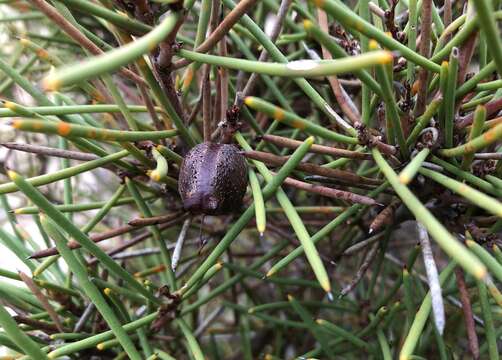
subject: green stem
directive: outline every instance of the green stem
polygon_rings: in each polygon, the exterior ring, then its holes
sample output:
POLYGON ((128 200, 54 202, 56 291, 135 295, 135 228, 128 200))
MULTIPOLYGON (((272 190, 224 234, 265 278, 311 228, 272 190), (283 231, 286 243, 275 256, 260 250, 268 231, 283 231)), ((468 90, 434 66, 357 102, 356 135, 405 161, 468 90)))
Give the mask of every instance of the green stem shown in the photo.
POLYGON ((496 277, 498 281, 502 281, 502 265, 498 263, 498 262, 495 258, 491 256, 491 254, 480 245, 473 240, 467 238, 466 245, 480 258, 490 271, 490 273, 496 277))
POLYGON ((486 38, 486 40, 490 45, 488 49, 495 62, 499 74, 502 74, 502 43, 499 30, 495 18, 493 6, 490 1, 480 0, 473 0, 479 19, 479 26, 483 32, 486 38))
POLYGON ((399 179, 402 184, 407 185, 411 182, 430 153, 430 148, 424 148, 413 158, 399 174, 399 179))
MULTIPOLYGON (((385 65, 379 65, 375 68, 377 75, 377 77, 381 85, 383 100, 385 104, 385 109, 387 132, 386 137, 389 144, 394 144, 396 139, 399 146, 399 150, 403 159, 407 158, 409 154, 400 120, 398 107, 394 96, 390 78, 385 65)), ((370 41, 369 46, 373 53, 379 47, 374 41, 370 41)))
POLYGON ((21 176, 13 171, 9 171, 9 175, 11 179, 17 186, 32 202, 42 210, 55 222, 72 237, 84 248, 100 260, 102 265, 129 285, 148 299, 158 304, 159 300, 155 297, 133 278, 134 277, 125 270, 102 250, 60 212, 32 185, 21 176))
POLYGON ((406 141, 406 145, 409 147, 414 145, 419 135, 423 129, 429 125, 430 121, 435 114, 438 110, 442 102, 443 98, 439 97, 432 100, 430 104, 426 108, 423 114, 417 119, 416 124, 406 141))
MULTIPOLYGON (((48 355, 50 359, 56 359, 62 356, 72 354, 95 346, 100 343, 114 338, 114 333, 110 330, 109 330, 102 333, 88 337, 88 338, 67 344, 60 347, 50 352, 48 355)), ((137 320, 131 322, 122 326, 122 327, 127 334, 149 324, 157 318, 158 314, 156 311, 143 317, 137 320)), ((21 360, 29 360, 27 359, 18 359, 21 360)))
POLYGON ((387 51, 377 51, 350 57, 333 60, 300 60, 287 63, 288 64, 263 62, 204 54, 182 49, 176 53, 181 57, 197 62, 221 66, 222 67, 254 73, 264 74, 283 77, 311 77, 326 76, 354 72, 354 71, 380 64, 389 64, 393 59, 393 54, 387 51))
POLYGON ((485 335, 487 340, 489 355, 490 360, 495 360, 499 359, 499 355, 497 343, 497 339, 495 335, 495 331, 493 319, 492 310, 488 299, 486 286, 482 281, 477 281, 477 285, 478 289, 479 297, 484 323, 485 335))
POLYGON ((44 86, 47 90, 57 90, 64 86, 73 84, 111 72, 139 58, 153 49, 174 29, 178 20, 179 14, 171 11, 159 25, 146 35, 135 41, 121 47, 115 49, 96 57, 90 58, 77 65, 73 64, 65 67, 49 75, 43 80, 44 86))
POLYGON ((57 228, 57 225, 48 217, 42 215, 41 222, 44 228, 53 240, 59 252, 77 279, 82 288, 101 314, 108 325, 130 358, 140 360, 141 357, 130 338, 121 326, 120 322, 100 292, 89 280, 87 271, 79 261, 73 252, 67 247, 67 240, 57 228))
POLYGON ((19 348, 33 359, 49 360, 47 356, 37 345, 32 339, 23 332, 21 330, 18 325, 4 307, 0 304, 0 324, 10 340, 19 348))
POLYGON ((105 7, 96 4, 92 2, 79 0, 62 0, 62 2, 68 6, 73 9, 79 10, 85 14, 90 14, 95 16, 106 20, 113 24, 118 26, 122 28, 133 32, 142 34, 147 32, 151 30, 151 27, 141 22, 118 13, 110 10, 105 7))
POLYGON ((264 233, 266 228, 266 215, 265 206, 262 193, 258 179, 255 172, 251 168, 248 173, 251 188, 255 207, 256 225, 258 231, 261 237, 264 233))
MULTIPOLYGON (((89 161, 83 164, 78 165, 54 172, 26 179, 32 186, 40 186, 71 177, 90 170, 101 167, 109 163, 125 157, 129 154, 127 150, 123 150, 99 159, 89 161)), ((0 185, 0 194, 4 194, 18 191, 18 186, 13 182, 9 182, 0 185)))
POLYGON ((474 153, 483 148, 486 147, 502 138, 502 123, 492 128, 487 131, 481 135, 473 139, 462 145, 449 149, 443 149, 439 150, 439 154, 446 157, 454 157, 474 153))
MULTIPOLYGON (((314 25, 314 23, 306 19, 303 23, 305 29, 310 37, 311 36, 323 46, 336 58, 344 58, 348 57, 348 56, 344 49, 336 43, 336 40, 317 26, 314 25)), ((379 84, 373 79, 369 73, 365 70, 359 69, 361 70, 354 70, 353 73, 366 85, 377 94, 381 97, 382 92, 379 84)))
POLYGON ((422 223, 438 244, 447 254, 455 260, 468 272, 478 279, 484 279, 487 275, 487 271, 485 266, 457 240, 444 227, 429 211, 407 187, 400 182, 398 176, 385 160, 378 150, 374 148, 372 151, 375 161, 387 179, 403 202, 418 221, 422 223))
POLYGON ((495 199, 465 184, 450 178, 437 172, 422 167, 419 172, 444 186, 469 200, 474 204, 497 216, 502 217, 502 203, 495 199))
MULTIPOLYGON (((368 208, 366 206, 359 204, 355 204, 350 207, 326 225, 320 230, 312 236, 311 240, 315 244, 326 236, 334 231, 339 225, 343 224, 351 218, 355 216, 360 210, 368 208)), ((267 273, 268 278, 285 267, 298 257, 303 254, 304 251, 303 246, 299 246, 292 251, 286 256, 284 257, 271 267, 267 273)), ((384 190, 388 185, 386 182, 374 190, 369 192, 367 196, 374 197, 384 190)))
POLYGON ((63 122, 52 122, 48 123, 42 120, 29 120, 15 119, 10 123, 14 128, 20 130, 34 132, 54 134, 65 137, 74 138, 85 138, 106 141, 115 141, 119 142, 130 141, 157 140, 173 137, 177 134, 177 130, 149 131, 131 131, 113 130, 80 125, 70 124, 63 122))
POLYGON ((334 0, 310 0, 308 1, 314 3, 314 5, 323 9, 343 25, 365 35, 370 39, 374 39, 387 48, 398 51, 408 60, 426 68, 431 71, 439 73, 440 67, 436 64, 415 52, 378 29, 370 23, 361 18, 345 5, 341 2, 334 0))
MULTIPOLYGON (((482 105, 477 105, 474 115, 473 122, 469 135, 468 142, 477 137, 482 133, 486 119, 486 107, 482 105)), ((461 168, 463 170, 469 170, 472 162, 474 158, 474 154, 465 154, 462 159, 461 168)))
POLYGON ((459 52, 457 48, 453 48, 450 57, 448 68, 448 76, 446 88, 446 92, 444 95, 444 116, 445 116, 443 124, 444 124, 444 128, 445 146, 449 148, 453 146, 453 133, 455 117, 455 96, 454 96, 457 85, 458 66, 459 56, 459 52))
POLYGON ((278 107, 259 98, 250 96, 245 98, 245 104, 249 107, 253 109, 264 113, 278 121, 286 124, 292 127, 300 129, 312 135, 316 135, 322 138, 336 142, 341 142, 349 144, 358 144, 358 139, 354 137, 350 137, 336 133, 327 129, 326 128, 301 118, 295 114, 278 107))
MULTIPOLYGON (((421 336, 432 307, 432 301, 430 292, 428 292, 415 316, 414 320, 402 347, 399 356, 399 360, 405 360, 412 359, 412 354, 421 336)), ((452 260, 441 273, 439 277, 440 283, 441 285, 445 284, 448 279, 453 273, 456 263, 452 260)))

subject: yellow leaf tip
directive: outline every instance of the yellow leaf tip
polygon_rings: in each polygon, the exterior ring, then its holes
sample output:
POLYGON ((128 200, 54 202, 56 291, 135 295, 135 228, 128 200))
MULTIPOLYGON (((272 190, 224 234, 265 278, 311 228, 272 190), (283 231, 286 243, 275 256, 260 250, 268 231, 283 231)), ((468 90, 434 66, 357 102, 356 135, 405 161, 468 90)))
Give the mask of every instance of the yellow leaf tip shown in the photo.
POLYGON ((52 76, 49 76, 44 79, 43 78, 42 85, 43 89, 47 91, 56 91, 60 89, 62 84, 60 80, 52 76))
POLYGON ((377 50, 379 48, 379 44, 378 43, 375 39, 371 39, 369 42, 369 49, 372 50, 377 50))
POLYGON ((9 170, 8 169, 7 174, 11 180, 17 179, 16 178, 20 175, 15 172, 16 171, 11 170, 9 170))
POLYGON ((394 58, 392 52, 388 51, 384 51, 381 58, 380 63, 383 64, 387 64, 392 62, 394 58))
POLYGON ((273 116, 275 120, 281 121, 285 118, 285 114, 283 109, 279 107, 275 107, 273 116))
POLYGON ((326 293, 331 294, 331 283, 330 285, 329 281, 323 281, 321 284, 321 286, 324 290, 326 293))
POLYGON ((157 182, 159 181, 161 177, 158 171, 156 170, 152 170, 151 172, 150 170, 149 176, 151 179, 157 182))
POLYGON ((487 278, 487 270, 485 266, 481 266, 474 274, 477 279, 482 280, 487 278))
POLYGON ((405 185, 409 184, 410 180, 411 180, 409 176, 402 174, 400 174, 398 178, 399 178, 400 183, 405 185))
POLYGON ((4 107, 8 109, 13 111, 16 107, 16 104, 13 102, 9 101, 5 101, 4 103, 4 107))

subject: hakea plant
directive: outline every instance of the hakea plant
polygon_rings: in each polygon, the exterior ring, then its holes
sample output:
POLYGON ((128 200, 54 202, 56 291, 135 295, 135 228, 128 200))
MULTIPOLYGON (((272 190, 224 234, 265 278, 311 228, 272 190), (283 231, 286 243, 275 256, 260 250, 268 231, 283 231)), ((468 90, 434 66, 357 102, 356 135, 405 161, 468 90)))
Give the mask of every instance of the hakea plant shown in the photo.
POLYGON ((502 202, 502 69, 501 2, 497 0, 344 0, 183 0, 3 0, 0 5, 2 33, 0 71, 3 165, 0 199, 4 210, 0 241, 5 248, 0 265, 0 359, 285 359, 300 358, 499 359, 502 333, 502 202))

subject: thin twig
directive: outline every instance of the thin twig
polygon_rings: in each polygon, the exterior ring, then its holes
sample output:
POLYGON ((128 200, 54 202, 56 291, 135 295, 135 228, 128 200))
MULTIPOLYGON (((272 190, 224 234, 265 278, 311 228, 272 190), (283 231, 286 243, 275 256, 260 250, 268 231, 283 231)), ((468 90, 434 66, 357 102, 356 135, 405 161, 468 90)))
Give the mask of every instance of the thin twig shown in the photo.
MULTIPOLYGON (((218 101, 220 105, 220 114, 223 116, 227 111, 229 95, 228 92, 229 81, 228 70, 223 67, 219 67, 218 70, 220 80, 219 84, 220 86, 219 97, 218 101)), ((227 51, 226 36, 224 36, 219 43, 219 55, 225 57, 227 56, 227 51)), ((216 118, 215 121, 219 121, 216 118)))
MULTIPOLYGON (((487 118, 492 115, 497 113, 498 111, 502 110, 502 97, 491 101, 485 104, 487 118)), ((472 112, 467 115, 463 117, 458 121, 457 121, 455 125, 457 129, 462 129, 472 124, 474 116, 474 112, 472 112)))
MULTIPOLYGON (((145 86, 141 85, 138 86, 138 87, 140 91, 141 97, 146 106, 148 112, 154 125, 157 130, 167 130, 164 123, 160 120, 158 115, 156 111, 155 110, 155 106, 149 94, 148 95, 148 90, 145 86)), ((165 139, 161 140, 165 143, 165 139)))
MULTIPOLYGON (((350 97, 343 88, 338 80, 337 76, 334 75, 327 77, 336 99, 343 113, 351 120, 352 124, 361 123, 361 116, 356 106, 350 97)), ((317 12, 320 29, 328 33, 329 33, 328 19, 325 11, 321 9, 318 9, 317 12)), ((332 56, 330 52, 323 46, 321 48, 324 60, 331 60, 332 56)))
MULTIPOLYGON (((476 44, 478 36, 478 32, 474 31, 469 37, 462 45, 459 49, 458 74, 457 80, 457 84, 460 85, 464 83, 467 72, 471 63, 472 56, 473 56, 476 49, 476 44)), ((473 21, 476 15, 475 8, 470 1, 467 8, 467 16, 466 21, 473 21)), ((457 105, 460 106, 460 104, 457 105)))
POLYGON ((95 310, 95 306, 93 302, 89 302, 81 316, 76 323, 74 327, 73 332, 77 333, 81 331, 85 325, 88 320, 91 316, 95 310))
MULTIPOLYGON (((290 7, 292 0, 281 0, 280 6, 271 30, 269 34, 270 41, 275 43, 282 29, 284 21, 290 7)), ((240 96, 244 97, 252 94, 254 88, 256 84, 258 78, 258 74, 252 73, 244 87, 240 96)), ((260 54, 258 61, 261 62, 265 62, 268 57, 268 53, 266 49, 263 49, 260 54)), ((236 94, 235 102, 233 103, 237 105, 238 101, 238 94, 236 94)))
MULTIPOLYGON (((126 234, 139 228, 135 226, 126 225, 98 234, 94 234, 89 237, 92 241, 96 243, 121 235, 126 234)), ((35 252, 30 256, 30 259, 37 259, 58 254, 59 253, 55 246, 50 248, 35 252)), ((69 241, 67 245, 70 249, 76 249, 82 247, 79 243, 75 241, 69 241)))
POLYGON ((59 332, 59 330, 54 324, 39 320, 30 318, 30 317, 23 315, 19 314, 12 317, 17 323, 21 324, 25 324, 35 329, 43 331, 50 334, 59 332))
MULTIPOLYGON (((116 228, 103 233, 90 235, 89 239, 96 243, 121 235, 122 235, 146 226, 165 223, 172 221, 180 217, 180 213, 178 213, 149 218, 140 218, 129 221, 135 225, 127 225, 116 228)), ((37 259, 58 254, 57 248, 53 247, 33 253, 30 257, 32 259, 37 259)), ((67 245, 71 250, 82 247, 77 241, 69 241, 67 245)))
MULTIPOLYGON (((207 39, 195 49, 196 52, 205 53, 212 49, 228 32, 240 19, 243 15, 249 11, 255 4, 258 0, 241 0, 235 7, 223 20, 207 39)), ((173 69, 178 69, 187 65, 192 61, 186 59, 182 59, 173 64, 173 69)))
POLYGON ((385 19, 385 11, 380 7, 376 4, 374 2, 370 1, 368 4, 369 10, 374 14, 379 17, 383 20, 385 19))
POLYGON ((0 145, 12 150, 14 150, 31 153, 42 155, 69 159, 83 161, 90 161, 95 160, 100 158, 97 155, 76 151, 67 150, 37 145, 22 143, 8 142, 6 143, 1 143, 0 145))
MULTIPOLYGON (((361 159, 368 160, 372 158, 371 154, 348 150, 321 145, 314 144, 309 150, 309 152, 330 155, 336 157, 342 157, 356 159, 361 159)), ((300 146, 303 142, 279 136, 266 134, 262 136, 262 139, 275 145, 292 149, 295 149, 300 146)))
MULTIPOLYGON (((32 3, 75 41, 94 55, 100 55, 104 53, 100 48, 91 41, 75 26, 63 17, 57 10, 44 0, 28 0, 32 3)), ((127 68, 122 68, 118 71, 124 76, 138 84, 146 85, 146 83, 143 79, 127 68)))
POLYGON ((375 257, 377 253, 379 247, 379 243, 375 243, 368 252, 362 264, 358 270, 357 270, 356 274, 349 284, 344 287, 341 291, 339 297, 340 298, 344 296, 351 291, 352 291, 362 278, 368 269, 375 257))
POLYGON ((30 276, 21 271, 18 271, 19 276, 26 285, 30 290, 33 295, 38 299, 54 323, 57 329, 61 332, 65 332, 64 328, 60 320, 58 315, 50 303, 47 298, 38 287, 35 283, 30 276))
POLYGON ((219 315, 225 310, 225 306, 219 306, 219 307, 212 311, 206 318, 201 321, 200 320, 200 324, 194 332, 194 336, 196 337, 200 337, 204 332, 219 315))
MULTIPOLYGON (((348 182, 360 183, 374 185, 382 184, 380 180, 360 176, 348 171, 328 168, 305 162, 302 162, 295 167, 299 170, 309 173, 322 176, 338 179, 348 182)), ((244 155, 248 158, 258 160, 270 164, 278 166, 287 162, 288 158, 287 156, 279 156, 264 152, 252 150, 244 152, 244 155)))
MULTIPOLYGON (((443 13, 443 23, 445 28, 446 28, 451 24, 452 20, 452 0, 444 0, 443 13)), ((451 35, 451 34, 448 34, 445 39, 446 44, 450 39, 451 35)))
POLYGON ((462 304, 462 309, 464 316, 464 321, 468 338, 469 348, 474 359, 480 359, 479 342, 477 336, 476 329, 474 321, 472 308, 470 300, 469 295, 465 281, 464 273, 462 269, 457 267, 455 270, 455 274, 457 286, 458 287, 460 300, 462 304))
POLYGON ((145 218, 137 218, 129 221, 128 224, 132 226, 139 227, 147 226, 151 225, 155 225, 171 221, 177 218, 181 215, 179 212, 175 212, 175 213, 157 216, 153 217, 145 218))
POLYGON ((432 302, 432 306, 434 317, 434 322, 439 334, 443 334, 445 323, 445 317, 441 286, 439 280, 439 276, 433 254, 432 249, 427 231, 421 223, 417 222, 417 227, 418 235, 421 246, 424 264, 427 276, 432 302))
POLYGON ((211 92, 210 73, 211 65, 206 63, 203 67, 202 82, 202 104, 203 126, 203 136, 205 142, 211 141, 212 128, 211 113, 211 92))
POLYGON ((184 222, 178 237, 173 253, 172 258, 171 265, 173 272, 175 272, 179 261, 181 257, 181 253, 188 229, 191 223, 191 218, 187 218, 184 222))
POLYGON ((502 153, 476 153, 474 156, 475 159, 481 159, 488 160, 486 159, 498 160, 502 160, 502 153))
POLYGON ((378 203, 373 199, 366 196, 357 194, 350 192, 326 187, 317 185, 309 184, 289 177, 284 180, 285 185, 294 187, 311 193, 315 193, 320 195, 337 199, 344 200, 348 201, 352 203, 358 203, 368 205, 378 205, 378 203))
POLYGON ((355 244, 348 248, 343 251, 342 256, 351 256, 357 253, 361 250, 375 242, 381 239, 385 234, 385 232, 381 232, 368 238, 355 244))
MULTIPOLYGON (((420 43, 419 54, 429 59, 430 51, 430 38, 432 22, 432 6, 434 6, 431 0, 423 0, 421 10, 421 20, 420 43)), ((427 100, 427 89, 428 85, 427 81, 428 73, 427 68, 421 67, 418 76, 418 94, 414 112, 415 116, 421 115, 425 108, 427 100)))
MULTIPOLYGON (((152 236, 152 234, 149 230, 136 236, 130 240, 125 242, 114 248, 106 252, 108 256, 112 256, 121 252, 128 248, 138 244, 152 236)), ((162 224, 158 226, 159 231, 162 231, 173 226, 178 224, 184 220, 188 215, 187 213, 169 222, 162 224)), ((95 264, 99 260, 96 258, 92 258, 88 263, 90 266, 95 264)))

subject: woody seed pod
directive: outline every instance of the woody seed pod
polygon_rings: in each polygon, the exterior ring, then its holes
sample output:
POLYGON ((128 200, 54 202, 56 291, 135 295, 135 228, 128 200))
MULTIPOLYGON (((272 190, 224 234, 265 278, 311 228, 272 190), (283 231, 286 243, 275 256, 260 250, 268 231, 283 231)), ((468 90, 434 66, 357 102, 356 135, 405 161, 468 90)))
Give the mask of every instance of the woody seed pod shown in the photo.
POLYGON ((238 209, 241 205, 248 183, 246 159, 239 152, 236 146, 229 144, 220 144, 205 142, 191 149, 185 157, 181 166, 178 186, 185 210, 195 214, 218 215, 227 214, 238 209))

